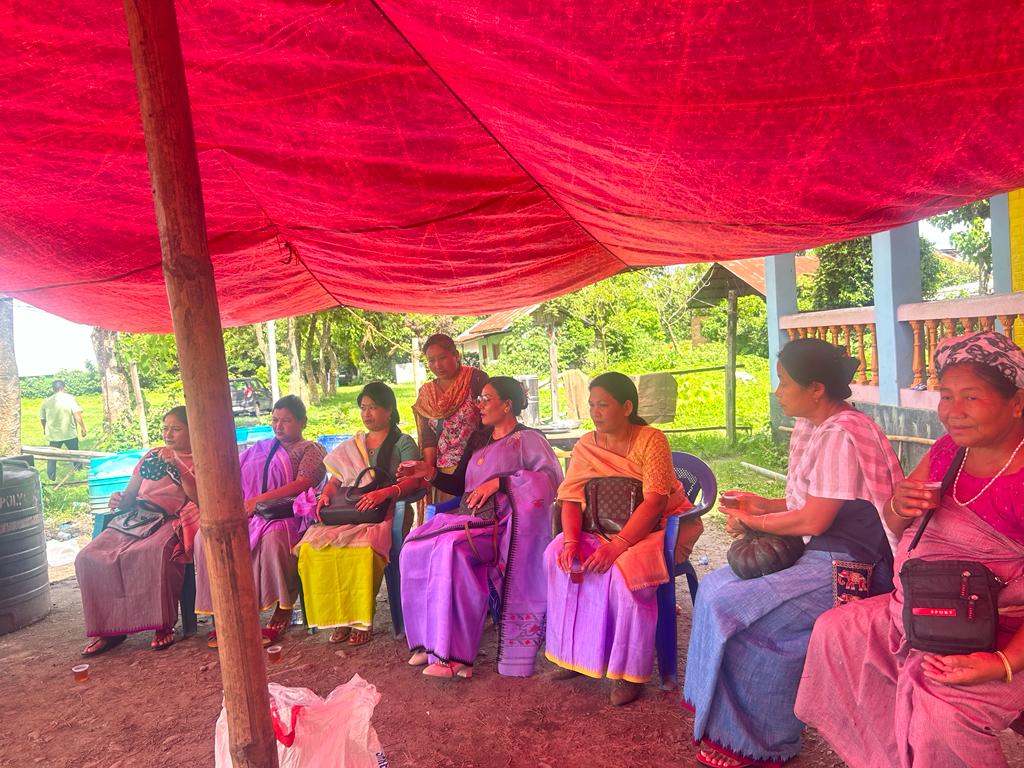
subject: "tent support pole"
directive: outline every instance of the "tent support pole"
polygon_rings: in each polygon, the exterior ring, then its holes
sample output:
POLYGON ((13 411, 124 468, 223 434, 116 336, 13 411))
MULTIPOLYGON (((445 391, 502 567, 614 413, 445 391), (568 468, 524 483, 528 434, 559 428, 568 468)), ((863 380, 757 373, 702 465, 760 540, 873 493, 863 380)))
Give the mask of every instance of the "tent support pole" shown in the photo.
POLYGON ((270 720, 267 682, 240 479, 214 275, 208 249, 202 193, 186 82, 173 0, 123 0, 139 99, 162 254, 164 273, 188 410, 201 510, 201 524, 217 622, 218 644, 232 759, 237 768, 277 768, 276 745, 270 720))
POLYGON ((730 289, 727 296, 727 354, 725 388, 725 408, 726 436, 729 443, 733 445, 736 441, 736 366, 737 326, 738 315, 737 296, 737 291, 730 289))

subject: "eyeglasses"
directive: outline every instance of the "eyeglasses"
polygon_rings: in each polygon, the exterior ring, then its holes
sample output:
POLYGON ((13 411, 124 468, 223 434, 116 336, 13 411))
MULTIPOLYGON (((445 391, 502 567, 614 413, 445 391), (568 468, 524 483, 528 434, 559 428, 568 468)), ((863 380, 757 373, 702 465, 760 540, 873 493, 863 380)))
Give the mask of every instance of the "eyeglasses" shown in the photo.
POLYGON ((483 395, 478 395, 475 399, 478 404, 484 404, 491 401, 496 399, 489 396, 483 395))

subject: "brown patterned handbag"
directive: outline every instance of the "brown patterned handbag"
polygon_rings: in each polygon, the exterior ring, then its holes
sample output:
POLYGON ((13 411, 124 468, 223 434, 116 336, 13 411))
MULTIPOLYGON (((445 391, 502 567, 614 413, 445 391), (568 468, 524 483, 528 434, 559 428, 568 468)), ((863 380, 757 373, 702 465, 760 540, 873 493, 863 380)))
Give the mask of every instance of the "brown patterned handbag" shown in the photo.
POLYGON ((599 534, 607 538, 621 531, 628 521, 633 511, 643 502, 643 487, 641 482, 632 478, 622 477, 595 478, 587 482, 584 489, 586 503, 583 515, 583 531, 599 534))

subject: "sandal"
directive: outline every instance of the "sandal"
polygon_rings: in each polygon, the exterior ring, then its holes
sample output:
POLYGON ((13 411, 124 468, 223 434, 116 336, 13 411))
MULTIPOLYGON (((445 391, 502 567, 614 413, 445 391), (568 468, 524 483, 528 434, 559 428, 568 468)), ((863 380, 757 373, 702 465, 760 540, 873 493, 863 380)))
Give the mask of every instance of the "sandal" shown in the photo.
POLYGON ((107 637, 95 637, 81 652, 81 656, 86 657, 96 656, 114 648, 122 643, 126 640, 127 635, 119 635, 107 637))
POLYGON ((175 639, 173 629, 166 632, 154 632, 154 638, 150 645, 151 649, 155 651, 161 651, 165 650, 175 643, 175 639))
POLYGON ((755 766, 764 766, 764 768, 781 768, 781 763, 753 763, 728 755, 703 742, 695 758, 698 763, 709 768, 755 768, 755 766))
POLYGON ((267 630, 275 632, 275 638, 285 631, 290 624, 293 612, 293 609, 284 609, 279 607, 275 610, 267 626, 267 630))
POLYGON ((261 641, 263 647, 267 647, 274 643, 278 638, 281 633, 268 627, 261 629, 261 641))
POLYGON ((360 646, 369 643, 371 639, 371 630, 352 630, 348 638, 347 643, 350 646, 360 646))
POLYGON ((328 639, 329 643, 338 644, 348 641, 352 632, 351 627, 337 627, 332 632, 328 639))
POLYGON ((426 676, 450 679, 457 677, 464 679, 468 679, 472 677, 472 667, 456 662, 436 662, 425 667, 422 674, 426 676))
POLYGON ((427 665, 429 660, 428 655, 425 651, 417 651, 408 659, 408 664, 415 667, 427 665))
POLYGON ((215 649, 218 647, 216 629, 207 634, 207 644, 208 648, 215 649))

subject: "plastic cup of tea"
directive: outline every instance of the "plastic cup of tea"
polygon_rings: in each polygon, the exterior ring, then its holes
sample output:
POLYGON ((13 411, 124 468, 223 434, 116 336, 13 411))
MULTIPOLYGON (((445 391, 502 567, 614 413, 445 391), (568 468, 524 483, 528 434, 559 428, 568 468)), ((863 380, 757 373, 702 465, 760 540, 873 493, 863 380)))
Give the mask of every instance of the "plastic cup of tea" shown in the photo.
POLYGON ((570 581, 575 584, 579 584, 583 583, 584 573, 582 566, 575 562, 574 562, 570 570, 570 581))
POLYGON ((278 645, 273 645, 266 648, 268 658, 271 663, 276 663, 281 660, 282 646, 278 645))
POLYGON ((721 495, 721 505, 729 509, 734 509, 742 511, 744 506, 744 496, 742 492, 736 491, 727 491, 721 495))
POLYGON ((80 664, 72 667, 72 672, 74 676, 74 680, 79 683, 87 682, 89 678, 89 664, 80 664))
POLYGON ((929 508, 937 508, 941 502, 941 481, 927 481, 922 484, 925 491, 927 491, 929 495, 929 501, 928 499, 929 508))

